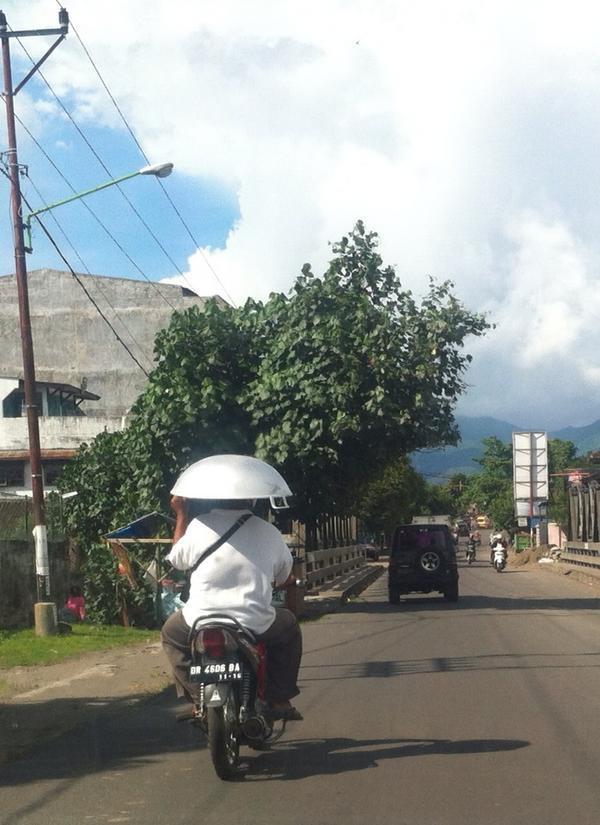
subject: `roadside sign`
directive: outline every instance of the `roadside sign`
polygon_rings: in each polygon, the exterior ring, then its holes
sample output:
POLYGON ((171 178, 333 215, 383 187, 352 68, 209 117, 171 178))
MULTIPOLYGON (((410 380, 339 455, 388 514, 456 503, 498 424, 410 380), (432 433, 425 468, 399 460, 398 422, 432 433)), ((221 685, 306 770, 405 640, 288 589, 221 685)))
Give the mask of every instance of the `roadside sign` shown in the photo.
MULTIPOLYGON (((543 432, 514 432, 512 436, 513 446, 513 467, 514 499, 518 502, 534 502, 548 499, 549 494, 548 477, 547 434, 543 432)), ((521 511, 517 515, 525 515, 521 511)), ((528 515, 535 514, 528 511, 528 515)))

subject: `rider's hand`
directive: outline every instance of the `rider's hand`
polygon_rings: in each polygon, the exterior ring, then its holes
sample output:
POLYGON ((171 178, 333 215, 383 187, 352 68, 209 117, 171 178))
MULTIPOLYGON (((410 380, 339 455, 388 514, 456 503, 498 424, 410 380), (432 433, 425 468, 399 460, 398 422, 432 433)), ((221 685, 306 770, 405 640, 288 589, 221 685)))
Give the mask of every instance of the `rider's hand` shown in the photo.
POLYGON ((187 500, 180 496, 171 496, 170 505, 170 509, 176 514, 185 514, 187 507, 187 500))

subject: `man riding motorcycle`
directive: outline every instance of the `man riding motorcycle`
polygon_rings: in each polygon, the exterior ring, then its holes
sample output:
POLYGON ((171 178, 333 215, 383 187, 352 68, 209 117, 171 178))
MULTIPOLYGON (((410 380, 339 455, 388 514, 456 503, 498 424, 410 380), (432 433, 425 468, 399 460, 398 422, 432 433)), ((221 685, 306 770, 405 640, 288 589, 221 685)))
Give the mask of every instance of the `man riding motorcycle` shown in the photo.
POLYGON ((252 502, 259 498, 269 498, 273 507, 291 493, 282 476, 270 465, 249 456, 219 455, 206 458, 190 466, 180 477, 172 490, 171 506, 176 518, 172 549, 166 558, 176 570, 192 570, 188 600, 183 608, 169 616, 162 629, 162 644, 172 668, 177 694, 193 703, 196 697, 188 676, 190 661, 189 632, 196 619, 216 613, 229 615, 253 633, 257 641, 264 641, 267 651, 267 693, 268 713, 271 719, 299 720, 303 717, 289 701, 299 693, 297 678, 302 652, 302 639, 299 625, 293 613, 285 608, 275 608, 271 605, 273 584, 280 587, 290 579, 293 561, 290 551, 276 528, 251 512, 252 502))
POLYGON ((493 566, 494 560, 494 549, 497 544, 500 543, 505 551, 507 550, 507 542, 502 532, 500 531, 496 531, 491 533, 489 541, 490 553, 490 562, 493 566))

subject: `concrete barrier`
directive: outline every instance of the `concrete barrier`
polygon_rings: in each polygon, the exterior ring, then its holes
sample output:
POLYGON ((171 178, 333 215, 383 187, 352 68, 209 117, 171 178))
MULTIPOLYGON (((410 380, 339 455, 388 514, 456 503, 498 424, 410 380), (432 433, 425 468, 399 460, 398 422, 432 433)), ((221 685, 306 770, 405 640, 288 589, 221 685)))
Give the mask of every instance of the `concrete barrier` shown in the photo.
POLYGON ((365 564, 365 550, 356 544, 344 547, 335 547, 306 553, 305 561, 306 567, 306 573, 305 577, 307 593, 333 581, 360 567, 365 564))

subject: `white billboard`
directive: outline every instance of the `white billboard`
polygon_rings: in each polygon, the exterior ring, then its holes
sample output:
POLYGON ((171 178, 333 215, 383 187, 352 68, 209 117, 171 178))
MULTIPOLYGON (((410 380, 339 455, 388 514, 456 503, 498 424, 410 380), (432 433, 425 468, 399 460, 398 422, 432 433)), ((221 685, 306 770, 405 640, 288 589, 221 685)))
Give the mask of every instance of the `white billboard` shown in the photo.
MULTIPOLYGON (((546 432, 514 432, 512 437, 513 445, 513 462, 514 500, 533 502, 548 499, 549 494, 548 483, 548 469, 547 436, 546 432)), ((527 515, 534 515, 533 511, 527 515)))

